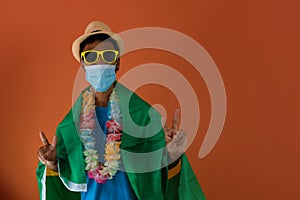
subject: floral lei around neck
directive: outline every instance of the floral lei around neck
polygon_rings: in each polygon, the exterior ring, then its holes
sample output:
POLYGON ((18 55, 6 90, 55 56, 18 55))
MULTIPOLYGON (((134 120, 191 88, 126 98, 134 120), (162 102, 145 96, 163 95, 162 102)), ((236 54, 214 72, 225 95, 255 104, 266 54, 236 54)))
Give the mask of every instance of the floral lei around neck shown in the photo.
POLYGON ((94 180, 99 183, 105 183, 108 179, 112 179, 116 173, 119 167, 120 162, 119 160, 121 156, 120 153, 121 138, 122 134, 121 113, 120 110, 119 97, 117 92, 114 87, 113 91, 110 96, 108 104, 108 120, 106 123, 107 133, 104 158, 105 160, 104 164, 98 161, 99 157, 98 151, 96 149, 95 128, 96 123, 95 118, 96 118, 95 109, 95 98, 92 86, 83 92, 82 97, 83 99, 82 104, 82 108, 80 116, 80 125, 79 134, 85 148, 83 152, 85 159, 87 173, 89 178, 94 180))

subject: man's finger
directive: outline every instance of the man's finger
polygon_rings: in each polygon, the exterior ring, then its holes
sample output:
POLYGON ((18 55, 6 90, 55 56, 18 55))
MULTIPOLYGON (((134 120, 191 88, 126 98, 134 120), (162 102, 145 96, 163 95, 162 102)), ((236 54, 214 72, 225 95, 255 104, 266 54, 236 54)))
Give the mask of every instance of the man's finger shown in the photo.
POLYGON ((161 123, 164 128, 166 125, 166 121, 165 117, 161 117, 161 123))
POLYGON ((45 145, 49 145, 48 139, 46 138, 45 134, 41 131, 40 133, 39 131, 40 138, 43 144, 45 145))
POLYGON ((39 161, 43 164, 45 165, 46 163, 39 155, 38 157, 39 161))
POLYGON ((55 134, 52 140, 52 144, 51 145, 55 148, 56 148, 57 140, 58 140, 56 135, 55 134))
POLYGON ((168 125, 167 125, 165 117, 161 117, 161 123, 164 129, 167 130, 169 129, 168 125))
POLYGON ((44 165, 46 160, 45 153, 45 147, 43 146, 41 147, 40 147, 39 151, 37 153, 40 160, 44 165))
POLYGON ((178 109, 176 109, 174 113, 174 116, 172 122, 172 129, 174 130, 178 130, 179 119, 180 115, 180 110, 178 109))
POLYGON ((174 134, 175 131, 171 130, 167 131, 166 134, 172 138, 174 134))
POLYGON ((42 164, 46 164, 45 160, 38 154, 38 158, 42 164))

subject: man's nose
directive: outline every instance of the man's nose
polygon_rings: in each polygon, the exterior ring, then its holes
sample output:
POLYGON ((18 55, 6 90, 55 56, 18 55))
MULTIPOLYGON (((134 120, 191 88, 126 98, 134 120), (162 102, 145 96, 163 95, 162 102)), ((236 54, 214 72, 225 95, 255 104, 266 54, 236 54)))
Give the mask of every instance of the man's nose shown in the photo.
POLYGON ((96 64, 106 64, 106 63, 103 59, 101 55, 99 55, 98 60, 97 58, 96 64))

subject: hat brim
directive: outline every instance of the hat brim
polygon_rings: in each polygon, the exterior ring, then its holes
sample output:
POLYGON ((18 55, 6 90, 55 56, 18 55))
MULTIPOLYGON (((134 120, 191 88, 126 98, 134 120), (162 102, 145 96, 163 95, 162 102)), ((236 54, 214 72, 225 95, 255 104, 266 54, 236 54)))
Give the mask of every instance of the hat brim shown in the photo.
POLYGON ((119 35, 112 32, 104 31, 96 31, 98 32, 89 33, 82 35, 75 40, 72 45, 72 51, 73 55, 78 62, 82 62, 81 61, 79 53, 80 49, 80 44, 86 39, 90 36, 93 35, 101 34, 105 34, 110 36, 110 38, 114 39, 116 41, 120 51, 120 55, 121 55, 124 49, 124 44, 122 39, 119 35))

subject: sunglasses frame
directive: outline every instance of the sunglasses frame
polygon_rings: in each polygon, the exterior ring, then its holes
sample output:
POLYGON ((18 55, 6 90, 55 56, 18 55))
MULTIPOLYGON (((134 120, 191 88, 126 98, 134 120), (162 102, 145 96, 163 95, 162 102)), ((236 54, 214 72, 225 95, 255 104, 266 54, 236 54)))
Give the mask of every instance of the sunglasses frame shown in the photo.
POLYGON ((82 59, 84 63, 89 64, 93 64, 97 62, 99 58, 99 56, 100 54, 102 59, 105 63, 109 64, 113 63, 117 60, 119 53, 119 51, 115 50, 104 50, 100 51, 94 50, 86 50, 88 51, 83 51, 81 54, 81 61, 82 59), (97 53, 97 57, 94 62, 87 62, 85 54, 90 52, 94 52, 97 53), (113 61, 111 62, 106 61, 104 58, 103 53, 105 53, 106 52, 113 52, 115 53, 115 57, 113 61))

